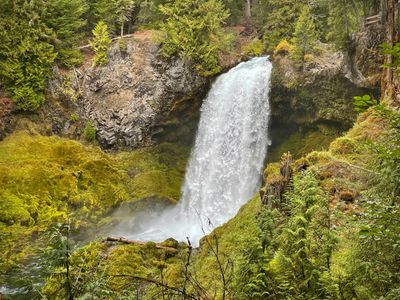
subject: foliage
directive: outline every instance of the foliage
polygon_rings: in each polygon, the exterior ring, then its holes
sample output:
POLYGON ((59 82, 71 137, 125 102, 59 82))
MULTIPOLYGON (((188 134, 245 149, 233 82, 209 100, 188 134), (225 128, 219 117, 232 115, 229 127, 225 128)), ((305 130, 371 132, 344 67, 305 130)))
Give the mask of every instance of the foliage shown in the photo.
POLYGON ((132 15, 132 11, 134 7, 135 3, 135 0, 115 0, 116 14, 118 17, 118 22, 120 25, 121 30, 120 31, 120 35, 123 36, 123 31, 125 23, 125 22, 129 21, 132 15))
POLYGON ((357 113, 361 113, 364 112, 370 108, 370 107, 378 105, 377 104, 377 100, 373 99, 370 95, 365 95, 361 96, 353 96, 354 100, 353 105, 354 103, 354 109, 357 113))
POLYGON ((59 223, 51 227, 47 234, 47 239, 49 244, 44 254, 44 259, 42 260, 44 264, 42 267, 50 274, 50 278, 56 278, 59 283, 60 289, 56 290, 53 294, 49 295, 52 298, 73 299, 73 285, 71 275, 71 262, 70 258, 73 252, 74 246, 70 237, 71 231, 71 225, 68 223, 63 224, 59 223))
POLYGON ((18 109, 26 111, 36 111, 44 102, 44 92, 46 85, 47 78, 51 75, 52 69, 52 64, 56 56, 53 46, 49 44, 48 40, 54 33, 43 23, 43 14, 45 10, 45 5, 43 1, 30 2, 21 0, 15 1, 7 0, 0 3, 0 27, 3 29, 0 34, 0 78, 10 96, 16 103, 18 109))
POLYGON ((281 40, 290 40, 294 31, 295 24, 300 14, 302 8, 306 2, 305 0, 296 1, 286 0, 261 0, 254 6, 255 18, 264 35, 263 37, 267 50, 272 51, 281 40))
POLYGON ((387 296, 383 299, 395 299, 399 295, 398 288, 400 284, 400 268, 398 263, 400 244, 400 132, 400 112, 380 105, 376 112, 389 124, 389 129, 382 140, 371 143, 371 150, 375 152, 375 159, 369 162, 370 167, 377 172, 371 178, 370 187, 363 194, 362 199, 364 210, 360 217, 359 228, 358 244, 353 258, 356 262, 350 271, 354 273, 355 291, 360 297, 368 297, 372 295, 377 298, 387 296))
POLYGON ((282 40, 281 40, 275 48, 274 50, 274 54, 277 55, 284 55, 289 53, 290 51, 292 46, 290 44, 286 39, 282 40))
POLYGON ((316 44, 317 38, 318 37, 315 25, 311 15, 310 9, 306 6, 304 6, 298 19, 295 26, 295 30, 293 34, 292 42, 293 46, 290 52, 292 58, 296 61, 304 62, 305 55, 312 53, 316 44))
POLYGON ((264 46, 261 40, 256 39, 247 44, 242 47, 242 51, 244 55, 249 56, 261 56, 264 51, 264 46))
POLYGON ((91 142, 95 141, 96 137, 96 129, 93 124, 92 122, 88 122, 85 127, 84 130, 84 135, 85 139, 89 142, 91 142))
POLYGON ((82 64, 83 60, 83 57, 78 47, 84 34, 83 30, 86 24, 86 20, 83 18, 88 8, 85 0, 51 0, 47 6, 45 17, 44 19, 48 27, 52 29, 56 36, 56 40, 54 43, 54 47, 58 54, 57 59, 58 62, 67 67, 71 67, 82 64))
POLYGON ((387 43, 383 43, 381 46, 383 54, 390 55, 394 58, 392 63, 390 64, 386 64, 385 67, 393 69, 396 73, 399 73, 400 71, 400 43, 395 43, 393 46, 387 43))
POLYGON ((93 49, 95 53, 95 54, 93 58, 93 66, 99 66, 104 65, 107 61, 107 51, 111 44, 111 40, 109 37, 108 28, 106 24, 102 21, 99 21, 95 27, 92 32, 93 34, 93 38, 90 44, 93 49))
POLYGON ((349 43, 351 39, 351 34, 355 32, 359 27, 359 23, 361 20, 361 18, 359 6, 359 2, 357 1, 337 0, 339 1, 329 1, 329 9, 328 26, 327 39, 332 42, 340 49, 346 49, 349 47, 349 43))
POLYGON ((177 55, 183 58, 191 60, 195 65, 196 70, 203 76, 210 76, 219 72, 221 68, 219 67, 218 54, 222 49, 227 36, 221 25, 230 16, 220 0, 201 0, 197 1, 185 0, 180 1, 174 1, 168 4, 160 6, 160 10, 163 14, 165 18, 165 22, 161 24, 161 29, 164 35, 162 38, 162 52, 167 57, 171 57, 177 55))

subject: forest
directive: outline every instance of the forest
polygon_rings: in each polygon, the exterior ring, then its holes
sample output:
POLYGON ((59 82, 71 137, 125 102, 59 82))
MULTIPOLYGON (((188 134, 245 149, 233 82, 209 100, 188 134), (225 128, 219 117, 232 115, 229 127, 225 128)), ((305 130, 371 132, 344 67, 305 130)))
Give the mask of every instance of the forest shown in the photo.
POLYGON ((400 300, 400 2, 392 0, 0 0, 0 299, 239 299, 369 299, 400 300))

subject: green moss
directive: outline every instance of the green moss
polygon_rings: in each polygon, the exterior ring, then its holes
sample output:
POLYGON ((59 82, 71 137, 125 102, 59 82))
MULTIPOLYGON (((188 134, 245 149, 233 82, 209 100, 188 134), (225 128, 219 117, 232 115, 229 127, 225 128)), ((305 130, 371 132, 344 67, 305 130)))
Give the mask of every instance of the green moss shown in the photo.
POLYGON ((332 154, 337 154, 343 155, 348 154, 356 154, 356 144, 354 140, 347 137, 341 137, 339 138, 338 138, 332 142, 329 148, 332 154))
POLYGON ((179 199, 187 158, 189 154, 188 149, 171 144, 164 144, 143 150, 116 154, 107 154, 93 146, 85 146, 78 142, 56 137, 47 137, 18 132, 0 142, 0 235, 2 242, 0 246, 0 269, 1 273, 17 262, 26 248, 34 248, 34 242, 29 240, 34 232, 41 233, 47 229, 50 224, 73 218, 79 227, 89 227, 100 223, 107 214, 121 203, 155 196, 175 202, 179 199))

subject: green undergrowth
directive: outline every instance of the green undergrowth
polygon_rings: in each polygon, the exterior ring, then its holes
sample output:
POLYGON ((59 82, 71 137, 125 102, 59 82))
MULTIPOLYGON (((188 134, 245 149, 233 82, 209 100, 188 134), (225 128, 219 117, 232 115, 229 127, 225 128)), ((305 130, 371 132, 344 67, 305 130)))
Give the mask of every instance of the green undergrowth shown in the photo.
MULTIPOLYGON (((185 293, 197 299, 369 299, 368 295, 373 293, 386 299, 396 299, 384 296, 384 290, 392 289, 396 279, 393 275, 388 283, 376 284, 383 278, 378 271, 383 262, 375 265, 373 259, 380 258, 369 241, 364 245, 359 235, 365 209, 364 196, 370 189, 377 159, 375 143, 391 144, 387 120, 372 109, 360 116, 352 129, 343 136, 335 139, 325 151, 313 151, 293 162, 294 176, 282 200, 271 206, 263 205, 260 196, 256 196, 243 206, 235 217, 202 239, 199 248, 190 250, 185 244, 170 240, 160 244, 151 243, 137 244, 108 243, 96 241, 74 251, 71 260, 72 280, 77 283, 73 292, 77 298, 93 296, 103 299, 123 298, 132 299, 181 299, 185 293), (384 284, 381 290, 373 290, 384 284)), ((144 151, 118 154, 110 157, 120 163, 118 169, 124 171, 129 178, 139 179, 127 187, 126 193, 133 196, 136 184, 141 186, 137 191, 141 197, 151 190, 164 195, 174 191, 166 187, 152 188, 152 183, 146 184, 144 179, 155 180, 164 170, 174 170, 158 182, 168 182, 178 174, 185 161, 176 162, 173 158, 180 154, 177 147, 171 149, 171 145, 161 145, 150 152, 144 151), (171 155, 162 155, 165 151, 171 155)), ((48 280, 42 292, 50 297, 65 289, 56 272, 48 280)), ((279 163, 268 164, 263 180, 268 183, 275 183, 282 179, 279 163)), ((383 269, 391 273, 395 266, 391 264, 383 269)), ((396 295, 395 289, 389 293, 396 295)), ((391 260, 393 255, 388 252, 391 260)))
POLYGON ((53 136, 49 137, 19 132, 8 137, 0 143, 0 240, 0 274, 4 272, 34 250, 34 240, 53 223, 73 220, 75 228, 85 228, 101 225, 105 216, 124 202, 155 198, 176 202, 179 198, 181 185, 189 152, 186 148, 172 144, 163 144, 150 148, 116 154, 105 153, 100 148, 53 136))
MULTIPOLYGON (((336 138, 324 151, 313 151, 297 160, 293 164, 295 175, 289 186, 290 192, 286 193, 280 208, 262 206, 260 196, 256 197, 243 207, 236 217, 207 237, 215 246, 218 242, 219 255, 224 263, 231 261, 233 266, 231 271, 227 269, 224 274, 230 280, 225 289, 235 299, 368 299, 368 295, 376 286, 370 283, 358 282, 359 278, 364 279, 370 275, 358 274, 362 268, 378 271, 366 263, 363 267, 361 261, 353 262, 367 255, 364 250, 358 234, 362 221, 361 217, 365 208, 362 196, 373 188, 374 165, 378 157, 373 145, 388 142, 388 122, 377 112, 372 109, 360 116, 354 126, 344 136, 336 138), (314 206, 305 207, 303 212, 299 209, 313 198, 314 206)), ((222 299, 223 288, 220 271, 216 263, 215 254, 209 251, 210 246, 204 242, 204 237, 195 269, 202 282, 212 294, 214 290, 218 299, 222 299)), ((267 168, 264 177, 265 181, 272 183, 281 180, 278 163, 270 163, 267 168)), ((383 291, 374 291, 378 295, 382 295, 383 291)))

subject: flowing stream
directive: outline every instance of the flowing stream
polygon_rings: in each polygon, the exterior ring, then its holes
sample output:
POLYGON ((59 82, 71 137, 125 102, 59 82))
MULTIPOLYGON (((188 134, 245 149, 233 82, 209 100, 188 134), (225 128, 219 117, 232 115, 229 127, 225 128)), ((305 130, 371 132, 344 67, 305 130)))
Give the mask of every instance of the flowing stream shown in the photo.
POLYGON ((143 217, 133 217, 128 224, 121 224, 114 233, 138 240, 159 242, 171 237, 184 242, 187 236, 193 244, 197 245, 200 238, 233 217, 242 205, 256 193, 259 187, 262 168, 268 146, 269 96, 272 66, 267 57, 259 57, 240 64, 217 78, 202 105, 200 121, 195 143, 187 169, 181 198, 178 204, 172 208, 143 217))

